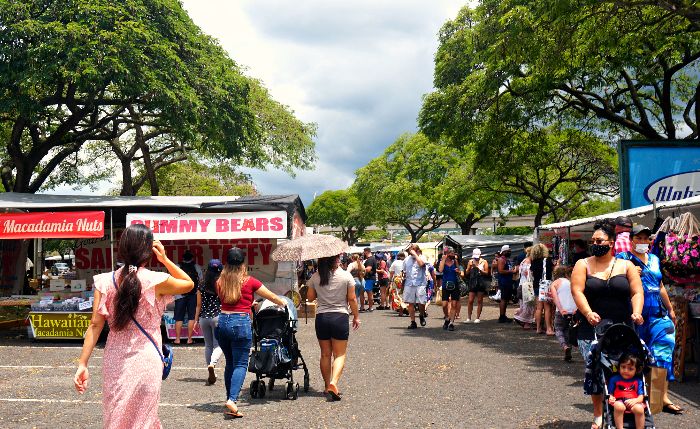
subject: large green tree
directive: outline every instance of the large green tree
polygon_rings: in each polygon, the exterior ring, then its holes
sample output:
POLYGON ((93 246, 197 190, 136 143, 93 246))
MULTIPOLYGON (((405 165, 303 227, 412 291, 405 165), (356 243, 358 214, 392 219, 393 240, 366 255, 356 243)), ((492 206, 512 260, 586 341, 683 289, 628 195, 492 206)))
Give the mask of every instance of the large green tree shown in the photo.
POLYGON ((616 153, 609 144, 602 141, 594 134, 572 129, 549 127, 533 131, 505 129, 489 129, 480 136, 481 141, 474 145, 480 149, 477 158, 477 171, 487 189, 498 192, 526 203, 533 209, 535 215, 534 226, 539 226, 548 214, 553 221, 563 221, 571 218, 582 205, 594 199, 618 195, 617 164, 616 153))
POLYGON ((617 136, 653 139, 698 139, 700 120, 700 39, 697 25, 697 8, 688 2, 568 0, 483 0, 477 7, 464 7, 457 18, 446 23, 440 33, 440 45, 435 62, 435 91, 426 96, 419 120, 421 129, 434 139, 447 135, 454 143, 469 144, 474 128, 487 120, 522 128, 550 123, 554 118, 567 120, 613 133, 617 136), (684 14, 675 9, 672 3, 682 3, 684 14))
MULTIPOLYGON (((154 182, 156 167, 173 158, 158 158, 170 149, 179 162, 183 151, 193 148, 211 156, 259 167, 271 165, 287 169, 307 168, 313 160, 313 125, 299 123, 288 108, 273 101, 259 82, 246 77, 215 41, 201 32, 176 0, 131 0, 120 2, 101 0, 75 0, 63 2, 30 1, 0 1, 0 134, 4 150, 0 156, 0 176, 5 190, 19 192, 36 192, 48 183, 75 182, 81 180, 81 167, 96 161, 82 151, 87 142, 106 142, 112 151, 119 148, 123 173, 142 168, 153 191, 158 192, 154 182), (136 158, 141 164, 131 165, 136 158)), ((122 193, 135 193, 138 187, 131 186, 122 193)), ((105 167, 100 161, 96 169, 105 167)))
POLYGON ((437 228, 449 220, 446 208, 459 212, 454 202, 444 202, 443 197, 446 192, 460 192, 456 190, 463 183, 451 174, 462 166, 454 156, 454 149, 438 143, 433 143, 423 134, 406 134, 401 136, 379 156, 357 171, 354 186, 364 211, 370 214, 372 221, 383 227, 390 224, 401 225, 410 233, 412 242, 417 242, 424 234, 437 228))
POLYGON ((352 245, 357 242, 358 237, 362 236, 367 226, 371 224, 366 212, 362 210, 359 200, 353 188, 342 190, 329 190, 316 197, 306 210, 307 216, 307 224, 312 225, 327 225, 341 229, 341 239, 352 245))
MULTIPOLYGON (((257 195, 256 188, 248 176, 236 170, 234 165, 209 161, 202 162, 189 159, 183 162, 174 163, 163 167, 157 170, 156 175, 160 195, 181 196, 193 195, 212 196, 224 195, 236 196, 257 195)), ((152 195, 147 187, 142 187, 137 195, 152 195)))

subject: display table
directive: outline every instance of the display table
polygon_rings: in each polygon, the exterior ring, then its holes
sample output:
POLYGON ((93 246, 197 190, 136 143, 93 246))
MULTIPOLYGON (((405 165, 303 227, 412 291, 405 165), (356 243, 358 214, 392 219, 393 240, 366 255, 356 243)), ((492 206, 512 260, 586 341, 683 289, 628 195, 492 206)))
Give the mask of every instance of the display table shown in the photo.
MULTIPOLYGON (((165 311, 162 318, 165 329, 165 334, 168 339, 172 340, 176 339, 174 311, 165 311)), ((185 319, 182 326, 181 335, 181 341, 187 341, 187 324, 189 320, 185 319)), ((193 333, 192 338, 202 339, 204 338, 200 328, 197 326, 193 333)))

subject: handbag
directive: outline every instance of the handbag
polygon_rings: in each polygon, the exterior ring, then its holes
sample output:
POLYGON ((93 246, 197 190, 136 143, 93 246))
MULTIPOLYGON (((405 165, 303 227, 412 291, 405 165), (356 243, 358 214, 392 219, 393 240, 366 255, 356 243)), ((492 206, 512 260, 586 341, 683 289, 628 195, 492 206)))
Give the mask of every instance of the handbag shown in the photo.
POLYGON ((580 322, 580 314, 577 310, 573 315, 568 315, 562 316, 567 320, 568 324, 568 329, 566 338, 568 345, 576 347, 578 344, 578 329, 580 322))
POLYGON ((464 281, 460 276, 457 277, 457 282, 459 286, 460 293, 460 297, 464 297, 468 295, 470 290, 469 286, 464 281))
POLYGON ((538 297, 539 301, 551 301, 552 299, 550 287, 551 285, 551 280, 546 280, 547 270, 546 263, 548 258, 543 258, 543 271, 542 278, 539 283, 539 295, 538 297))
MULTIPOLYGON (((136 320, 132 315, 131 319, 145 336, 149 339, 155 348, 159 355, 163 364, 162 380, 166 380, 172 368, 173 360, 173 350, 170 345, 162 344, 162 352, 154 340, 144 329, 136 320)), ((117 285, 115 276, 115 272, 113 272, 113 284, 116 290, 117 289, 117 285)))

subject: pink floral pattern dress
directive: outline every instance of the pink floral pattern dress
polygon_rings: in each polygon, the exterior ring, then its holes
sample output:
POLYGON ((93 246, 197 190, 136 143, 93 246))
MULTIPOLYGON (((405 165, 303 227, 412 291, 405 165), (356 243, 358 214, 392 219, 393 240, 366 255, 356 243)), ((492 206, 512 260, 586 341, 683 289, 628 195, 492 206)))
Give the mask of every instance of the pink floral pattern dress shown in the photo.
MULTIPOLYGON (((131 322, 125 329, 118 331, 110 330, 104 351, 102 376, 103 375, 102 399, 104 419, 102 427, 111 429, 132 428, 162 428, 158 416, 163 364, 160 357, 150 340, 131 322)), ((160 347, 162 343, 160 327, 163 313, 167 304, 173 300, 172 296, 156 297, 155 286, 165 281, 170 274, 140 268, 137 273, 142 289, 139 305, 134 317, 156 342, 160 347)), ((112 280, 112 271, 94 276, 95 287, 103 295, 97 311, 106 317, 107 323, 111 326, 114 319, 114 300, 117 292, 112 280)), ((117 283, 122 269, 116 271, 117 283)))

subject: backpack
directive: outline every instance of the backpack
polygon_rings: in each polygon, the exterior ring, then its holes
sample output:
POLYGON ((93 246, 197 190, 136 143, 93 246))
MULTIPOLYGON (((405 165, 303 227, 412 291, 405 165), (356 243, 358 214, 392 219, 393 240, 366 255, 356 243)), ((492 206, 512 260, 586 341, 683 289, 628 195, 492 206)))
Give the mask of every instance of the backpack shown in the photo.
POLYGON ((188 296, 192 295, 196 295, 198 289, 199 283, 199 275, 196 269, 196 266, 194 262, 190 263, 181 263, 180 268, 191 278, 194 283, 194 286, 192 290, 184 295, 188 296))

